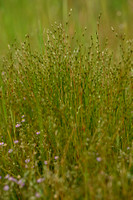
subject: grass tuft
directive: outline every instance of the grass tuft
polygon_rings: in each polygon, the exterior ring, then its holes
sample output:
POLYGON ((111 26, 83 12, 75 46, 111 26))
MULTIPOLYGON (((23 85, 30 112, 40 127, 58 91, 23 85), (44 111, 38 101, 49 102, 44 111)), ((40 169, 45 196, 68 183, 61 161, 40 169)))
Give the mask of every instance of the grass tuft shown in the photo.
MULTIPOLYGON (((84 43, 84 35, 87 30, 83 32, 81 40, 77 40, 76 32, 74 35, 68 34, 63 25, 55 23, 46 33, 46 40, 44 45, 40 34, 41 47, 44 50, 40 52, 33 51, 31 46, 30 37, 27 35, 24 42, 20 45, 16 44, 9 46, 9 52, 2 60, 0 70, 0 161, 0 179, 1 185, 0 194, 1 200, 12 199, 58 199, 104 199, 108 200, 113 199, 132 199, 133 195, 133 151, 132 134, 133 130, 132 121, 133 114, 132 107, 132 79, 133 73, 132 69, 133 65, 132 56, 133 50, 132 46, 133 40, 126 39, 126 37, 117 35, 119 46, 114 53, 106 40, 104 44, 100 42, 99 30, 95 35, 90 38, 90 43, 84 43), (71 40, 74 40, 73 44, 71 47, 71 40)), ((66 11, 66 3, 64 3, 62 8, 66 11)), ((114 34, 116 34, 113 27, 114 34)))

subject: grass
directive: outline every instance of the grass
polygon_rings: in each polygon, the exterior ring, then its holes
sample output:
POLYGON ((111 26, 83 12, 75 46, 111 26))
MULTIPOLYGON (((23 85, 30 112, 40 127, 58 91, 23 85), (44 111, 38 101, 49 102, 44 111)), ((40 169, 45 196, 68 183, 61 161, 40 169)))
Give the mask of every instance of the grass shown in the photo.
MULTIPOLYGON (((20 44, 9 45, 9 50, 6 56, 1 60, 0 75, 0 156, 0 179, 1 185, 0 194, 1 200, 9 199, 13 200, 17 199, 21 200, 30 199, 84 199, 88 200, 101 199, 112 200, 123 199, 133 199, 133 154, 132 131, 133 133, 132 120, 133 115, 132 106, 132 78, 133 74, 132 69, 133 65, 132 58, 132 39, 127 39, 126 36, 117 36, 118 48, 114 54, 107 41, 101 44, 99 30, 90 39, 88 44, 84 43, 86 28, 83 32, 82 36, 79 41, 75 33, 72 40, 72 35, 67 33, 68 28, 64 25, 55 23, 46 33, 45 47, 43 52, 33 50, 29 36, 27 35, 24 42, 20 44)), ((116 34, 113 28, 112 38, 116 34)))

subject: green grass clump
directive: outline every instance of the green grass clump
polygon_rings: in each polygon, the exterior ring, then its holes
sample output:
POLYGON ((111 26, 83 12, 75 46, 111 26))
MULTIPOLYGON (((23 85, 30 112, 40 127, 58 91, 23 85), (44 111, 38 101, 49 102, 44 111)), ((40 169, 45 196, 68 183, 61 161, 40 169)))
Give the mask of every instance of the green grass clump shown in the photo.
POLYGON ((133 115, 132 104, 132 78, 133 74, 132 69, 133 63, 131 58, 133 50, 132 45, 133 41, 124 38, 118 39, 120 44, 118 49, 113 53, 107 42, 100 44, 99 33, 90 38, 90 44, 83 43, 84 34, 79 42, 74 34, 74 45, 70 46, 72 40, 71 36, 67 34, 62 25, 54 24, 51 29, 47 31, 47 39, 45 42, 43 53, 34 52, 32 48, 29 36, 26 36, 25 42, 20 45, 16 44, 9 46, 9 51, 7 56, 2 59, 0 70, 0 178, 1 185, 0 194, 0 198, 4 200, 8 199, 13 200, 18 199, 23 200, 28 199, 32 200, 37 198, 44 199, 84 199, 88 200, 101 199, 111 200, 120 199, 132 199, 133 195, 133 166, 132 119, 133 115))

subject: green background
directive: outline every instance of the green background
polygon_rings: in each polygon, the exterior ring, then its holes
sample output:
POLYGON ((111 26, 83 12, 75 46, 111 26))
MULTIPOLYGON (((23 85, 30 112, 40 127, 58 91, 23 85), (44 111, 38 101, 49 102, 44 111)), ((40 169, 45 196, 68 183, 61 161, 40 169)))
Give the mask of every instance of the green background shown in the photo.
POLYGON ((112 25, 116 27, 119 32, 124 32, 131 37, 133 29, 132 27, 133 11, 133 1, 131 0, 83 0, 23 0, 0 0, 0 52, 3 52, 7 50, 7 44, 13 42, 15 38, 19 41, 23 41, 25 34, 29 33, 31 36, 33 45, 37 47, 40 46, 40 37, 43 35, 44 29, 49 27, 51 23, 58 22, 66 22, 67 18, 70 7, 73 10, 71 19, 70 28, 70 33, 72 33, 76 30, 80 33, 82 27, 87 26, 89 34, 93 34, 96 29, 97 19, 100 12, 102 12, 101 32, 103 36, 110 36, 110 28, 112 25))

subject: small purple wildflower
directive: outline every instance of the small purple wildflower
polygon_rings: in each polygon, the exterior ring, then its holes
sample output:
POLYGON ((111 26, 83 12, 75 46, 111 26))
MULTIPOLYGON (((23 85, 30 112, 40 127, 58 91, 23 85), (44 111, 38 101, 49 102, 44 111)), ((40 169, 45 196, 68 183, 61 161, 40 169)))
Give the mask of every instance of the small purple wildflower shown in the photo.
POLYGON ((8 178, 10 177, 8 173, 4 178, 6 179, 10 179, 8 178))
POLYGON ((41 195, 37 192, 36 191, 35 196, 38 198, 40 198, 41 195))
POLYGON ((56 156, 54 157, 56 161, 59 157, 57 156, 56 156))
POLYGON ((17 183, 17 179, 16 179, 13 177, 9 177, 9 179, 7 180, 17 183))
POLYGON ((25 183, 24 183, 23 179, 21 179, 17 182, 18 184, 21 188, 24 187, 25 183))
POLYGON ((41 134, 40 133, 40 131, 36 132, 37 135, 41 134))
POLYGON ((37 181, 37 183, 40 183, 44 181, 44 178, 39 178, 37 181))
POLYGON ((21 122, 25 122, 25 118, 24 120, 23 118, 21 122))
POLYGON ((22 115, 21 118, 24 118, 25 116, 26 115, 22 115))
POLYGON ((5 185, 3 189, 4 191, 8 191, 9 190, 9 186, 7 185, 5 185))
POLYGON ((12 153, 14 151, 11 149, 9 149, 8 153, 12 153))
POLYGON ((96 160, 99 162, 101 162, 102 158, 101 157, 97 157, 96 160))
POLYGON ((20 127, 22 125, 18 123, 16 124, 16 128, 20 127))
POLYGON ((26 159, 25 162, 25 163, 29 163, 30 161, 30 159, 26 159))
POLYGON ((131 149, 129 148, 131 147, 127 147, 127 150, 131 149))
POLYGON ((0 142, 0 146, 4 145, 4 142, 0 142))
POLYGON ((2 176, 0 176, 0 179, 2 179, 2 176))
POLYGON ((14 144, 16 144, 20 141, 16 140, 15 139, 14 144))
POLYGON ((44 161, 44 164, 47 165, 49 163, 46 161, 44 161))

